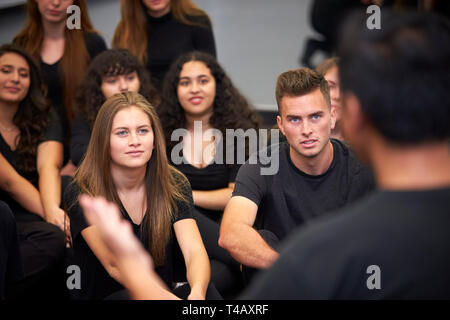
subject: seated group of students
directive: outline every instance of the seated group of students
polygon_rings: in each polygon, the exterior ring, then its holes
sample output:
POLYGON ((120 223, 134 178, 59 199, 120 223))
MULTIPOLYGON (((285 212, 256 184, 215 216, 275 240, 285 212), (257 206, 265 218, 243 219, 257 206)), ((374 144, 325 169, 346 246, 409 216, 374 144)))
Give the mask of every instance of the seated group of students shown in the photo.
POLYGON ((448 297, 449 291, 442 285, 449 258, 441 254, 429 259, 424 269, 417 267, 409 274, 398 274, 409 260, 419 259, 438 243, 444 251, 450 243, 444 231, 449 190, 448 114, 440 104, 420 95, 413 101, 403 90, 432 91, 434 100, 445 92, 440 82, 445 74, 445 54, 429 57, 439 43, 436 29, 449 30, 447 21, 410 14, 385 16, 385 33, 376 38, 352 26, 348 27, 349 40, 342 45, 340 69, 346 92, 344 109, 340 109, 338 81, 325 78, 337 72, 336 61, 328 61, 318 72, 305 68, 284 72, 278 77, 275 94, 278 106, 277 124, 286 140, 279 143, 272 137, 270 146, 258 154, 257 161, 237 162, 235 140, 227 141, 226 129, 259 129, 261 125, 256 113, 236 88, 213 56, 196 51, 183 54, 170 66, 159 93, 152 85, 148 74, 138 59, 125 49, 106 50, 94 58, 76 94, 75 103, 78 112, 72 126, 71 159, 78 169, 64 184, 58 179, 63 160, 63 129, 45 99, 38 68, 28 53, 13 44, 0 47, 0 63, 2 83, 0 107, 18 126, 1 130, 1 162, 2 230, 2 277, 8 281, 8 297, 19 298, 41 291, 44 282, 49 290, 66 285, 64 238, 72 244, 74 256, 70 259, 81 269, 81 287, 70 291, 71 297, 84 299, 129 298, 122 285, 128 286, 134 298, 160 298, 217 299, 241 291, 241 276, 250 287, 248 298, 420 297, 448 297), (365 267, 380 264, 391 284, 386 283, 382 292, 366 291, 365 267), (411 176, 404 174, 417 163, 399 155, 421 147, 425 140, 435 147, 426 149, 427 166, 411 176), (342 128, 350 144, 374 169, 379 191, 373 193, 375 181, 371 170, 360 164, 347 144, 330 136, 342 138, 342 128), (434 203, 436 220, 429 221, 422 213, 434 203), (373 58, 365 47, 380 45, 386 46, 373 58), (433 122, 416 116, 434 107, 433 122), (416 237, 420 252, 412 255, 409 237, 416 237), (410 229, 404 230, 407 241, 396 241, 395 234, 402 231, 403 222, 410 229), (418 53, 412 58, 403 51, 402 41, 418 53), (405 86, 397 80, 404 75, 399 70, 413 75, 405 86), (208 133, 215 128, 226 138, 219 141, 208 133), (418 90, 417 74, 430 82, 418 90), (335 212, 352 203, 356 204, 345 214, 335 212), (255 271, 270 268, 258 278, 254 278, 255 271), (104 197, 114 205, 87 197, 104 197), (378 93, 370 89, 381 81, 378 93), (228 163, 229 145, 235 145, 228 163), (294 231, 297 226, 307 226, 303 232, 294 231), (391 50, 398 55, 386 56, 385 50, 391 50), (409 193, 411 183, 413 190, 434 190, 409 193), (267 155, 271 163, 260 160, 267 155), (399 40, 391 35, 407 36, 399 40), (411 101, 412 110, 404 110, 411 101))

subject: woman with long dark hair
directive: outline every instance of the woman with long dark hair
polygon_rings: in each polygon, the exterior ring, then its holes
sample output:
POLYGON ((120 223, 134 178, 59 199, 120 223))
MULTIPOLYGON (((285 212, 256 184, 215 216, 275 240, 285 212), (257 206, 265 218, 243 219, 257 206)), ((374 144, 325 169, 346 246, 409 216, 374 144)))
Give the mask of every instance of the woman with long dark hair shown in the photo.
MULTIPOLYGON (((43 291, 51 286, 58 263, 62 261, 64 249, 64 231, 68 231, 69 222, 64 212, 60 207, 61 197, 61 178, 59 174, 63 159, 62 131, 56 113, 51 110, 46 98, 38 67, 32 58, 21 48, 15 45, 2 45, 0 49, 0 155, 2 164, 0 178, 0 196, 8 205, 16 218, 21 249, 24 265, 24 281, 16 293, 33 295, 39 292, 44 296, 43 291), (38 287, 47 282, 46 288, 38 287)), ((68 240, 71 235, 67 232, 68 240)))
MULTIPOLYGON (((227 141, 227 129, 239 130, 258 129, 260 125, 259 115, 251 108, 249 103, 234 86, 231 80, 213 56, 202 52, 190 52, 179 57, 170 68, 165 78, 161 104, 157 109, 164 128, 168 154, 173 165, 186 175, 192 187, 196 218, 209 255, 214 263, 221 262, 235 271, 236 264, 226 251, 218 246, 219 223, 225 207, 231 197, 237 172, 248 153, 248 148, 241 150, 234 140, 227 141), (207 134, 214 130, 222 136, 221 142, 207 134), (180 142, 181 136, 172 137, 176 130, 182 134, 182 142, 180 142), (236 156, 240 152, 246 156, 240 158, 236 156), (226 160, 233 159, 232 163, 226 160), (199 141, 198 136, 203 136, 199 141)), ((232 282, 222 273, 218 276, 213 268, 212 278, 218 290, 223 292, 232 282)), ((224 269, 220 263, 217 269, 224 269)))

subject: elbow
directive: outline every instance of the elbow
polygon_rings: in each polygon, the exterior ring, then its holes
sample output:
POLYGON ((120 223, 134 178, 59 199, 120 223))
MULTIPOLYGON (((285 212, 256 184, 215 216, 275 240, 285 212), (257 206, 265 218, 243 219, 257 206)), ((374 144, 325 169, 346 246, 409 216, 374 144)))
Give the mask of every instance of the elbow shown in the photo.
POLYGON ((220 231, 219 239, 218 242, 219 246, 223 248, 229 252, 233 245, 233 236, 230 231, 226 228, 222 228, 220 231))

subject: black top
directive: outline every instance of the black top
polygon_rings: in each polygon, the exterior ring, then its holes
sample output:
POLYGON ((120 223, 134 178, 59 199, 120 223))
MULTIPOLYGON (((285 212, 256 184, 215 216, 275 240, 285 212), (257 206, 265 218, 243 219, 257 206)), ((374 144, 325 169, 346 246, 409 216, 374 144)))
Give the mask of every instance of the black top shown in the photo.
POLYGON ((333 160, 328 170, 323 174, 315 176, 309 175, 301 171, 292 163, 289 153, 289 144, 285 142, 269 147, 273 157, 279 155, 279 168, 277 174, 267 175, 261 175, 261 168, 267 167, 260 164, 246 164, 241 167, 237 176, 233 196, 242 196, 248 198, 259 206, 254 227, 271 231, 281 240, 286 237, 295 226, 303 224, 352 202, 361 197, 374 188, 374 179, 371 171, 360 164, 347 146, 338 140, 331 139, 333 150, 333 160))
MULTIPOLYGON (((170 163, 183 173, 187 178, 193 190, 210 191, 229 187, 229 183, 234 183, 241 164, 239 164, 237 160, 238 149, 239 145, 234 139, 234 147, 232 150, 230 145, 227 152, 227 143, 222 140, 216 147, 217 149, 221 148, 222 152, 216 152, 214 158, 209 165, 203 168, 198 168, 192 165, 182 156, 182 163, 176 164, 172 162, 170 163), (233 154, 233 159, 232 164, 227 164, 227 154, 229 153, 233 154)), ((221 219, 223 212, 222 210, 211 210, 195 206, 197 210, 213 220, 219 222, 221 219)), ((171 155, 172 151, 168 153, 169 160, 173 160, 171 155)))
POLYGON ((4 295, 5 286, 10 283, 20 280, 23 276, 23 265, 20 250, 15 219, 9 207, 2 201, 0 201, 0 301, 4 295))
POLYGON ((148 43, 147 54, 148 62, 147 66, 151 75, 153 84, 161 91, 163 78, 168 70, 171 63, 181 54, 195 50, 206 52, 216 57, 216 48, 211 23, 207 16, 194 17, 190 17, 191 21, 200 23, 206 27, 187 25, 182 23, 175 19, 170 12, 162 17, 156 18, 152 17, 146 13, 147 17, 147 25, 148 43))
MULTIPOLYGON (((68 212, 71 223, 71 233, 73 241, 74 258, 82 273, 80 290, 72 290, 73 298, 84 299, 102 299, 115 292, 124 288, 112 278, 111 278, 100 262, 91 250, 80 232, 89 226, 77 201, 79 190, 73 183, 66 189, 64 197, 70 209, 68 212), (76 204, 70 208, 72 203, 76 204)), ((164 265, 156 268, 156 271, 170 289, 175 281, 179 281, 175 277, 174 272, 183 269, 184 261, 172 225, 170 239, 166 249, 166 261, 164 265), (175 263, 183 264, 179 266, 175 263)), ((189 186, 182 191, 189 200, 189 204, 182 202, 177 202, 178 210, 177 216, 173 219, 172 224, 183 219, 193 218, 192 209, 192 193, 189 186)), ((147 231, 143 228, 143 224, 139 225, 134 224, 124 207, 121 205, 121 212, 124 218, 130 222, 133 228, 134 234, 139 238, 146 249, 148 250, 147 231)))
POLYGON ((79 166, 83 157, 87 150, 89 143, 91 135, 91 129, 88 123, 81 115, 77 115, 74 119, 72 126, 72 133, 71 146, 70 153, 72 162, 75 166, 79 166))
MULTIPOLYGON (((62 80, 59 71, 60 60, 51 65, 47 64, 41 60, 40 62, 42 77, 48 88, 48 97, 52 105, 57 112, 64 129, 64 142, 65 149, 64 164, 68 160, 69 154, 68 142, 70 141, 70 129, 66 110, 64 106, 62 80)), ((86 47, 91 58, 91 60, 98 54, 107 49, 106 45, 102 37, 96 33, 85 33, 85 39, 86 47)))
POLYGON ((282 249, 280 257, 270 269, 255 280, 252 286, 244 296, 245 299, 450 299, 450 293, 450 210, 450 187, 441 189, 416 191, 380 191, 374 192, 363 200, 341 210, 343 214, 338 214, 295 231, 282 249))
MULTIPOLYGON (((14 214, 17 221, 40 221, 41 219, 39 216, 30 212, 24 208, 12 198, 9 194, 2 190, 0 190, 0 199, 6 202, 14 214)), ((16 151, 13 152, 0 133, 0 152, 5 158, 14 168, 20 174, 34 185, 39 190, 38 183, 39 176, 37 170, 27 175, 20 172, 14 162, 16 151)), ((55 111, 52 109, 50 113, 50 120, 48 128, 39 144, 46 141, 54 141, 63 142, 63 135, 60 121, 55 111)))

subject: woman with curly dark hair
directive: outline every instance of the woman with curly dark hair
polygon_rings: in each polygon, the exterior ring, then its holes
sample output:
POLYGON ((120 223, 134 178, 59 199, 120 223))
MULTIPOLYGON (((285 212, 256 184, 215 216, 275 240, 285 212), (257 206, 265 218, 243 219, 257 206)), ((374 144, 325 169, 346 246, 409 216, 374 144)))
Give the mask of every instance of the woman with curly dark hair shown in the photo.
POLYGON ((0 50, 0 155, 2 164, 0 168, 0 198, 6 202, 14 214, 17 222, 20 243, 24 264, 24 280, 17 293, 32 295, 43 290, 41 286, 49 289, 51 281, 45 275, 54 274, 57 263, 62 260, 64 249, 64 230, 69 236, 68 220, 64 211, 60 208, 61 196, 61 180, 59 172, 63 161, 63 136, 56 112, 52 112, 46 99, 38 67, 32 58, 21 48, 15 45, 1 45, 0 50), (30 287, 33 282, 35 286, 30 287))
MULTIPOLYGON (((164 129, 169 158, 174 166, 185 174, 192 186, 196 217, 208 253, 212 259, 224 262, 230 266, 234 265, 230 256, 217 245, 220 220, 224 209, 231 197, 237 172, 243 161, 237 164, 236 152, 242 151, 234 141, 226 141, 226 129, 258 129, 260 125, 259 115, 251 109, 248 102, 233 85, 230 79, 214 57, 202 52, 190 52, 179 57, 170 68, 164 81, 161 104, 158 111, 164 129), (215 137, 220 136, 225 138, 220 140, 207 136, 212 132, 216 132, 215 137), (177 140, 182 136, 182 144, 177 140)), ((212 265, 213 277, 219 292, 222 287, 219 282, 226 282, 223 277, 219 280, 216 276, 212 265)))
POLYGON ((93 126, 98 111, 107 98, 119 92, 134 91, 139 93, 145 97, 151 104, 157 106, 159 103, 159 94, 152 84, 148 72, 135 56, 125 49, 111 49, 100 54, 93 60, 83 81, 77 92, 75 103, 77 110, 77 115, 74 120, 72 131, 71 148, 71 159, 74 164, 78 166, 87 149, 93 126))

